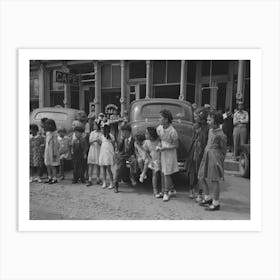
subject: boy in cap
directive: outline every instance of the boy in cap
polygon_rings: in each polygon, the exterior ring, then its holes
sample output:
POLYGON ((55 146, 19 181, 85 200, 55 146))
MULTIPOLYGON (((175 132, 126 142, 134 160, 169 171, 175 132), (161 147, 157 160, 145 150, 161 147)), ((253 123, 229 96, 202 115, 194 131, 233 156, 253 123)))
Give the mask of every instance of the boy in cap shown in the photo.
POLYGON ((73 166, 73 179, 72 183, 74 184, 78 182, 79 178, 81 182, 81 183, 85 183, 84 175, 86 167, 87 149, 87 142, 85 138, 84 136, 83 138, 84 129, 80 126, 76 126, 74 129, 74 133, 75 137, 72 141, 71 154, 72 154, 73 166))

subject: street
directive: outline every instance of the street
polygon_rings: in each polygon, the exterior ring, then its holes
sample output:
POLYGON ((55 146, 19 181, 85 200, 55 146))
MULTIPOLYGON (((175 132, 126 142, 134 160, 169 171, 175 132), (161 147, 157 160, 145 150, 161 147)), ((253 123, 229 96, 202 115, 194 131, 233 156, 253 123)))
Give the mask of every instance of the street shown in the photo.
POLYGON ((101 185, 94 185, 88 188, 83 184, 71 184, 72 172, 67 172, 65 180, 56 184, 36 183, 30 184, 30 219, 33 220, 143 220, 180 220, 184 219, 197 220, 243 220, 250 219, 250 180, 235 175, 225 174, 225 181, 221 183, 221 210, 213 212, 206 211, 192 200, 188 198, 187 185, 185 181, 185 177, 181 174, 176 176, 175 186, 177 191, 176 197, 172 197, 169 202, 164 202, 160 199, 154 198, 152 192, 152 187, 150 183, 138 184, 133 188, 129 184, 121 183, 119 188, 120 192, 116 194, 112 190, 106 189, 102 189, 101 185))

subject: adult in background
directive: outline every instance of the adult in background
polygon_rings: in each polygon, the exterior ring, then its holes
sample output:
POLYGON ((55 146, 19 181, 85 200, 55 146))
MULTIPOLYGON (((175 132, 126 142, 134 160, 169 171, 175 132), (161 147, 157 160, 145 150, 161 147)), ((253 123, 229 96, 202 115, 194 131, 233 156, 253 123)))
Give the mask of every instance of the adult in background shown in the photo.
POLYGON ((242 101, 238 103, 237 111, 234 113, 233 122, 234 127, 233 132, 234 152, 234 159, 237 160, 238 158, 239 151, 240 147, 240 145, 246 144, 247 136, 247 125, 249 121, 248 111, 247 113, 246 110, 245 112, 242 101))
POLYGON ((233 115, 230 109, 231 108, 226 108, 226 110, 224 114, 223 115, 224 122, 222 126, 222 129, 224 133, 227 137, 227 146, 230 152, 232 151, 233 141, 233 115))

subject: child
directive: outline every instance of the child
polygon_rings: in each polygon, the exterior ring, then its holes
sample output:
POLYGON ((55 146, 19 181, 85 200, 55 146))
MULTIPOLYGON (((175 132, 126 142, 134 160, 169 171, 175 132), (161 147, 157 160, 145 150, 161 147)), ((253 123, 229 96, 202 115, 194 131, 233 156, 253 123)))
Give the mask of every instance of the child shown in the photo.
POLYGON ((103 123, 103 128, 102 126, 103 134, 101 137, 101 145, 99 159, 99 165, 102 167, 103 171, 103 183, 102 188, 106 188, 107 187, 106 182, 106 174, 108 170, 108 172, 110 179, 110 184, 108 189, 112 189, 113 187, 113 176, 112 172, 111 167, 114 163, 114 148, 115 142, 114 137, 110 132, 110 128, 109 124, 105 123, 103 123))
POLYGON ((84 130, 81 126, 75 126, 74 131, 74 136, 72 140, 71 152, 72 156, 73 168, 73 178, 72 183, 75 184, 77 183, 80 178, 81 183, 85 183, 84 175, 85 171, 85 161, 87 154, 87 145, 85 137, 83 136, 84 130))
POLYGON ((46 136, 46 141, 44 157, 44 161, 47 168, 48 176, 48 180, 45 182, 51 184, 57 183, 56 173, 56 169, 59 164, 60 164, 59 159, 59 147, 58 138, 56 130, 56 125, 54 120, 52 119, 48 119, 45 124, 46 136))
POLYGON ((64 180, 65 176, 64 175, 64 171, 65 161, 70 159, 70 140, 68 136, 66 136, 66 129, 64 128, 62 128, 58 130, 59 137, 58 135, 58 139, 59 146, 60 164, 60 179, 63 180, 64 180))
POLYGON ((176 150, 178 146, 178 136, 177 132, 173 126, 172 127, 172 122, 173 118, 172 113, 168 110, 165 109, 160 112, 160 120, 161 124, 157 128, 157 133, 161 141, 161 145, 157 146, 157 150, 161 152, 161 167, 163 176, 162 177, 164 184, 163 183, 164 192, 163 201, 168 201, 171 195, 175 195, 176 191, 173 186, 171 175, 179 171, 177 159, 177 152, 176 150))
POLYGON ((127 124, 126 124, 121 127, 121 135, 120 142, 118 145, 118 151, 116 164, 115 183, 114 185, 115 189, 114 188, 115 193, 118 193, 118 182, 120 181, 121 177, 121 171, 125 169, 126 167, 126 163, 128 160, 130 166, 129 175, 132 185, 133 186, 137 185, 136 184, 136 183, 134 175, 136 171, 136 167, 135 152, 134 143, 135 141, 131 134, 131 126, 127 124))
POLYGON ((148 139, 144 142, 143 147, 144 148, 146 152, 146 156, 145 165, 144 169, 140 176, 140 182, 143 182, 144 177, 145 179, 146 173, 148 168, 152 169, 153 173, 152 177, 153 191, 155 198, 160 198, 164 197, 162 192, 158 190, 158 178, 160 174, 160 153, 161 152, 157 151, 157 147, 161 144, 159 138, 157 134, 156 128, 152 127, 147 127, 146 132, 146 139, 148 139))
MULTIPOLYGON (((134 145, 135 151, 136 161, 137 165, 141 172, 141 173, 143 172, 146 156, 146 152, 143 146, 144 142, 146 138, 144 134, 140 134, 140 133, 135 136, 135 141, 134 145)), ((144 176, 140 182, 144 183, 143 182, 143 181, 146 177, 146 175, 144 175, 144 176)), ((140 178, 141 180, 141 177, 140 178)))
POLYGON ((41 171, 43 167, 44 158, 43 155, 44 141, 45 141, 43 136, 39 134, 39 129, 37 125, 35 124, 31 124, 30 127, 30 176, 31 174, 30 183, 31 183, 35 181, 42 182, 40 178, 41 171), (33 177, 36 176, 35 178, 33 177))
MULTIPOLYGON (((208 112, 203 108, 198 108, 194 113, 194 117, 195 123, 193 131, 192 143, 188 155, 187 164, 186 168, 189 179, 190 184, 189 197, 192 199, 196 197, 195 190, 197 182, 197 175, 200 164, 203 156, 204 150, 206 146, 208 137, 209 128, 207 124, 207 118, 208 112)), ((200 188, 197 197, 196 202, 201 202, 202 198, 202 191, 200 188)))
POLYGON ((97 182, 95 183, 100 184, 101 180, 100 179, 100 172, 99 159, 101 143, 101 138, 102 134, 100 130, 101 123, 102 122, 97 119, 96 118, 93 122, 93 130, 90 134, 89 141, 90 148, 89 148, 87 164, 88 162, 88 172, 89 176, 87 186, 92 186, 92 176, 94 169, 95 166, 96 168, 97 182))
POLYGON ((210 127, 208 138, 208 140, 201 163, 198 173, 198 178, 200 182, 204 188, 205 196, 200 205, 203 206, 207 206, 206 210, 214 211, 220 209, 219 198, 220 190, 219 185, 219 181, 223 179, 224 173, 223 165, 227 149, 227 140, 220 126, 223 122, 223 115, 214 111, 208 115, 207 122, 210 127), (213 188, 213 201, 209 192, 209 187, 206 179, 210 181, 213 188))

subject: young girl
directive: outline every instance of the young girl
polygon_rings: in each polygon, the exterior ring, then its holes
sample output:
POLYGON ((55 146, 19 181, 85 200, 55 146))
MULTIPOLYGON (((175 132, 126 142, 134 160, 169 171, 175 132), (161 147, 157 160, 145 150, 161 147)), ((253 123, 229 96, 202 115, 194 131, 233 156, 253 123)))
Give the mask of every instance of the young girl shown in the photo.
POLYGON ((46 143, 44 157, 44 161, 47 168, 48 175, 48 179, 47 183, 52 184, 57 183, 56 172, 56 167, 60 165, 59 158, 59 147, 55 121, 49 118, 46 122, 45 126, 46 132, 46 143))
POLYGON ((114 137, 110 132, 110 127, 107 123, 103 123, 103 129, 102 127, 103 133, 101 137, 101 145, 99 159, 99 164, 102 168, 103 170, 103 183, 102 188, 106 188, 107 187, 106 182, 106 174, 108 170, 108 173, 110 178, 110 182, 109 189, 113 189, 113 175, 111 169, 111 167, 114 163, 114 148, 115 142, 114 137))
POLYGON ((145 149, 146 153, 146 157, 144 169, 140 176, 140 182, 143 182, 143 180, 146 176, 146 173, 148 168, 152 169, 153 174, 152 177, 153 191, 155 198, 160 198, 164 197, 162 192, 158 190, 158 179, 160 175, 160 153, 161 152, 157 151, 157 147, 160 146, 160 142, 159 138, 157 134, 156 128, 152 127, 147 127, 146 132, 146 139, 148 139, 144 142, 143 147, 145 149))
POLYGON ((214 211, 220 209, 219 199, 220 191, 219 185, 219 181, 223 179, 224 175, 224 170, 223 165, 227 149, 227 140, 220 126, 223 122, 223 118, 222 114, 216 112, 212 112, 208 115, 207 122, 210 127, 208 138, 208 140, 201 163, 198 173, 198 178, 200 182, 204 189, 205 194, 204 198, 200 204, 202 206, 207 206, 206 210, 214 211), (209 187, 206 179, 210 181, 212 186, 213 192, 213 201, 209 192, 209 187))
MULTIPOLYGON (((144 134, 140 134, 140 133, 135 136, 135 140, 134 144, 136 160, 137 167, 139 168, 141 172, 143 172, 146 156, 146 152, 143 146, 144 142, 146 138, 144 134)), ((145 174, 141 181, 141 175, 139 181, 142 182, 146 178, 145 174)))
POLYGON ((40 175, 42 167, 43 169, 44 157, 43 158, 44 141, 45 141, 43 136, 39 134, 39 129, 37 125, 35 124, 31 124, 30 127, 30 179, 30 183, 34 182, 35 181, 41 182, 40 175), (36 176, 35 178, 33 177, 36 176))
MULTIPOLYGON (((208 137, 209 127, 207 123, 207 118, 208 112, 203 108, 198 108, 194 113, 194 117, 195 123, 193 131, 192 143, 188 155, 187 165, 186 167, 188 177, 189 175, 190 188, 188 197, 192 199, 196 197, 195 191, 197 183, 197 175, 200 164, 203 156, 204 150, 206 146, 208 137)), ((201 202, 202 198, 201 199, 202 191, 200 188, 197 197, 197 202, 201 202)))
POLYGON ((70 159, 70 140, 68 136, 66 136, 66 129, 64 128, 62 128, 58 130, 58 140, 59 146, 60 164, 60 179, 63 180, 64 180, 65 176, 64 175, 64 171, 65 161, 70 159))
POLYGON ((88 172, 89 176, 87 186, 92 186, 92 177, 94 169, 94 166, 96 169, 96 173, 97 179, 96 183, 100 185, 101 180, 100 179, 100 173, 99 158, 101 143, 101 138, 102 134, 100 130, 101 123, 102 122, 97 119, 96 118, 93 122, 93 130, 90 134, 89 141, 90 148, 89 148, 87 164, 88 162, 88 172))
POLYGON ((171 175, 179 171, 177 159, 177 152, 176 150, 178 146, 178 136, 177 132, 173 126, 172 127, 172 122, 173 118, 172 113, 168 110, 165 109, 160 112, 160 123, 162 124, 157 127, 157 133, 162 143, 156 149, 161 152, 161 166, 164 192, 163 201, 168 201, 171 195, 175 195, 176 191, 173 186, 171 175))

